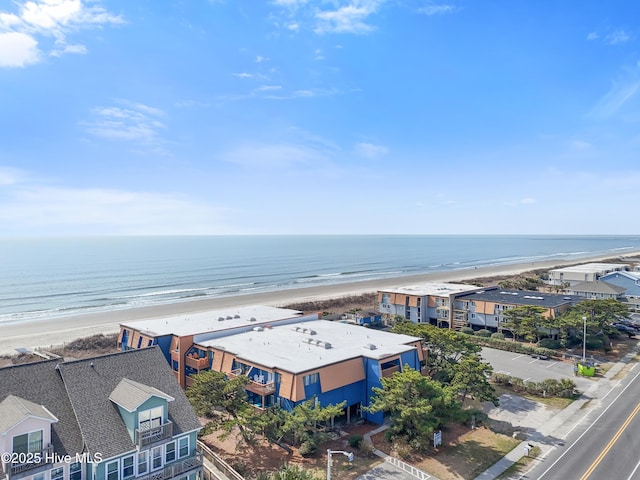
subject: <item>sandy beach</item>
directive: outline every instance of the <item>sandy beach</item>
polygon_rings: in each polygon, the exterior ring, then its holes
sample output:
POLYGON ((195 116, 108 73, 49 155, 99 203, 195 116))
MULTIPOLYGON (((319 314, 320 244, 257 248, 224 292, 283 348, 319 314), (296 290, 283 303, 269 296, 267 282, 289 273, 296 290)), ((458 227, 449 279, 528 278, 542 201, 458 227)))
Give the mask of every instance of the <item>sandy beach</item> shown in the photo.
MULTIPOLYGON (((236 306, 260 305, 282 306, 298 302, 329 299, 374 292, 380 289, 405 286, 428 282, 454 282, 484 277, 516 275, 529 271, 611 259, 611 255, 579 260, 565 261, 557 260, 509 265, 483 267, 393 278, 340 284, 225 297, 192 300, 176 303, 93 313, 0 325, 0 354, 13 354, 20 348, 36 348, 67 343, 75 339, 101 333, 105 334, 118 332, 120 322, 194 313, 236 306)), ((636 258, 640 252, 625 252, 623 258, 636 258)))

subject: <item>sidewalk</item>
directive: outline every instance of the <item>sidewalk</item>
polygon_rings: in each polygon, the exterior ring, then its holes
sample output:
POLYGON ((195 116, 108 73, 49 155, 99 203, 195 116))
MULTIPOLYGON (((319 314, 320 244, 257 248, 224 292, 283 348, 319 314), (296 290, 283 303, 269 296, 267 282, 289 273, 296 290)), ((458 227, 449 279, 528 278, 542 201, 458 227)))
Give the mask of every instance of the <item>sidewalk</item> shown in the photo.
POLYGON ((492 480, 496 478, 524 456, 526 444, 532 444, 539 447, 542 451, 541 456, 552 448, 556 441, 552 437, 549 442, 549 437, 560 428, 589 401, 601 398, 597 390, 609 391, 612 387, 612 378, 622 370, 638 352, 634 350, 612 366, 605 374, 602 378, 595 382, 577 399, 543 425, 528 439, 520 444, 501 459, 474 479, 475 480, 492 480))

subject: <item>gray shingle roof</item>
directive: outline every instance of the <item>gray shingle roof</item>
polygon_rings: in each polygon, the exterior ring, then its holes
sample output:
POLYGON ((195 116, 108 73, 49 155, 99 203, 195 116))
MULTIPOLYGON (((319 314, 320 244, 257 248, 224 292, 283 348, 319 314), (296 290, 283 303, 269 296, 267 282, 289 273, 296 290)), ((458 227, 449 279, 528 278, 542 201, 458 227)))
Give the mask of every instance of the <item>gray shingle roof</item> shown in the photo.
POLYGON ((52 425, 52 442, 55 452, 60 455, 73 455, 83 452, 83 441, 82 436, 61 377, 56 369, 59 361, 55 359, 36 363, 12 366, 0 368, 0 401, 5 400, 8 396, 13 395, 34 403, 38 405, 44 405, 59 421, 52 425))
POLYGON ((135 449, 117 406, 108 398, 125 377, 130 380, 127 385, 138 385, 149 391, 159 392, 174 399, 168 407, 169 420, 173 422, 173 435, 200 429, 201 426, 159 347, 155 347, 102 356, 89 359, 59 363, 58 359, 29 364, 0 368, 0 403, 12 395, 28 401, 35 406, 42 405, 59 420, 52 425, 52 443, 56 454, 73 456, 86 451, 92 455, 99 453, 106 459, 135 449))
POLYGON ((136 449, 116 406, 109 398, 123 378, 154 388, 175 399, 168 407, 169 418, 173 423, 173 434, 177 435, 181 433, 195 430, 201 427, 184 393, 178 384, 160 349, 155 347, 64 363, 60 365, 60 371, 63 379, 89 453, 94 455, 100 452, 105 459, 136 449))
POLYGON ((148 386, 134 381, 127 378, 123 378, 109 396, 110 400, 126 410, 130 412, 134 412, 146 401, 153 396, 159 397, 169 401, 174 401, 174 398, 153 387, 148 386))
POLYGON ((567 289, 573 292, 600 293, 612 295, 619 295, 625 292, 627 290, 625 288, 605 282, 606 281, 596 280, 598 281, 586 282, 582 282, 574 285, 567 289))
POLYGON ((48 420, 53 423, 59 420, 48 411, 45 407, 13 395, 8 395, 0 404, 0 434, 5 432, 22 421, 30 417, 36 417, 48 420))

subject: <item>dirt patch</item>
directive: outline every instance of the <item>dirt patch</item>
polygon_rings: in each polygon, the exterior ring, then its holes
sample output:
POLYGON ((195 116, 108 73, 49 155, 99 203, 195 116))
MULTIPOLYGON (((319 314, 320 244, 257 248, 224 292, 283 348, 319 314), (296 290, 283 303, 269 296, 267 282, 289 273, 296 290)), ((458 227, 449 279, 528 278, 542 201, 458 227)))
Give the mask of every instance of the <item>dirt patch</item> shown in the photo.
POLYGON ((259 473, 276 471, 283 463, 297 464, 321 475, 326 471, 327 459, 327 449, 353 452, 356 458, 350 463, 343 455, 334 455, 333 471, 340 472, 338 479, 353 480, 380 463, 381 459, 372 455, 366 455, 360 450, 350 446, 348 440, 355 435, 363 435, 375 429, 379 425, 363 424, 357 425, 342 426, 336 431, 333 439, 320 445, 313 455, 306 457, 301 456, 297 448, 292 448, 293 452, 289 453, 277 445, 269 444, 266 440, 260 439, 253 445, 249 446, 243 444, 237 435, 231 435, 224 440, 220 440, 217 432, 204 436, 201 440, 226 461, 243 476, 248 479, 254 479, 259 473))
MULTIPOLYGON (((465 480, 474 478, 501 458, 518 445, 519 441, 508 436, 496 433, 485 427, 481 427, 474 429, 459 425, 451 425, 442 429, 442 435, 443 445, 424 454, 411 454, 404 461, 442 480, 465 480)), ((396 453, 384 437, 384 432, 375 435, 372 439, 376 448, 386 453, 392 454, 396 453)))

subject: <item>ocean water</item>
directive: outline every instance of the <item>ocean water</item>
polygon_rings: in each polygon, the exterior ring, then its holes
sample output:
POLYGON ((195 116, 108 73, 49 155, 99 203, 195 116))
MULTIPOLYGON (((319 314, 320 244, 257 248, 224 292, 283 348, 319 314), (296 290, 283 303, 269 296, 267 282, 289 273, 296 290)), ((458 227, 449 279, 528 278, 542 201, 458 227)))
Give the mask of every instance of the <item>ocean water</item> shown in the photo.
POLYGON ((201 297, 217 297, 392 277, 481 266, 509 264, 550 259, 569 260, 604 254, 613 256, 640 249, 640 236, 412 236, 369 235, 365 236, 251 236, 12 238, 0 238, 0 322, 20 322, 38 318, 180 301, 201 297))

